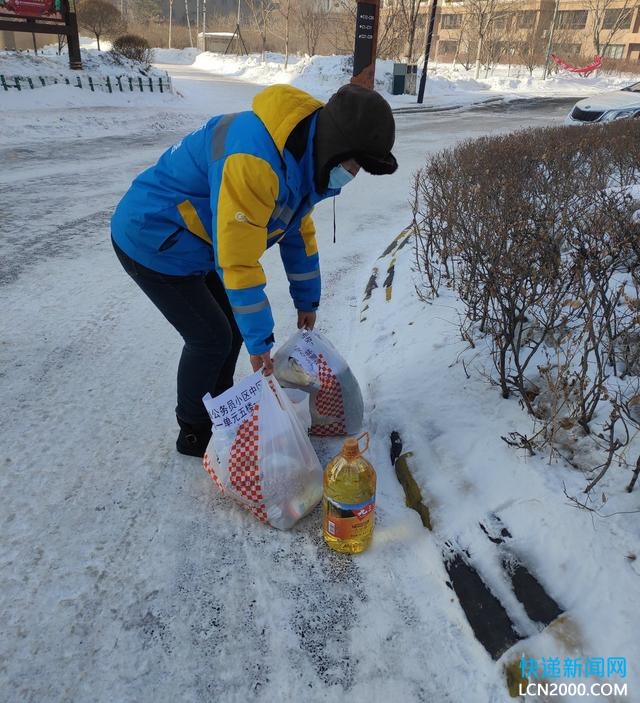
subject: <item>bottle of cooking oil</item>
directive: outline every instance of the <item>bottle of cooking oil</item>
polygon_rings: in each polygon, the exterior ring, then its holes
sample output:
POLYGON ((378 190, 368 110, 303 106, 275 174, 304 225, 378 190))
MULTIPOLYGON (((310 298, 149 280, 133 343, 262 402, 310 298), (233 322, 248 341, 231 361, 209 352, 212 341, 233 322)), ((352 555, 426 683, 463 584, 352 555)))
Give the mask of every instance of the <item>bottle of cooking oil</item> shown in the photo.
POLYGON ((369 436, 366 432, 354 438, 350 437, 345 440, 340 453, 328 462, 324 472, 323 513, 323 535, 327 545, 338 552, 353 554, 362 552, 369 546, 373 534, 375 513, 376 474, 372 465, 360 455, 368 448, 369 436), (364 448, 360 450, 359 442, 364 438, 366 442, 364 448))

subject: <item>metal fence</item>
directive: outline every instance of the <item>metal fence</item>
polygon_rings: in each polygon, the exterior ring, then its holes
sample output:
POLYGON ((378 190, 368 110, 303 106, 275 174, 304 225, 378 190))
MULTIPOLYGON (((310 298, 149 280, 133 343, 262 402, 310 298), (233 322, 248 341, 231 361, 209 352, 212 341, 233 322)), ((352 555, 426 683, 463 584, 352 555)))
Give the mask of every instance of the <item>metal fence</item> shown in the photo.
POLYGON ((0 87, 6 91, 14 90, 18 91, 34 89, 56 84, 69 85, 77 88, 111 93, 138 92, 147 92, 172 93, 171 79, 169 75, 157 77, 141 76, 105 76, 95 77, 88 75, 78 75, 73 77, 29 76, 4 75, 0 73, 0 87))

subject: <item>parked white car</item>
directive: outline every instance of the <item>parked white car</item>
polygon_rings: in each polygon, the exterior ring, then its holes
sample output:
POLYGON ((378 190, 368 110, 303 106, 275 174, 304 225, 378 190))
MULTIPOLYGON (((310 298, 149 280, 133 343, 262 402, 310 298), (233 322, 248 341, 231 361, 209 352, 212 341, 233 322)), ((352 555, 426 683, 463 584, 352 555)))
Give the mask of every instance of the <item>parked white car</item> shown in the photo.
POLYGON ((640 117, 640 81, 616 91, 612 91, 582 99, 576 103, 564 122, 569 125, 579 125, 593 123, 602 123, 622 119, 640 117))

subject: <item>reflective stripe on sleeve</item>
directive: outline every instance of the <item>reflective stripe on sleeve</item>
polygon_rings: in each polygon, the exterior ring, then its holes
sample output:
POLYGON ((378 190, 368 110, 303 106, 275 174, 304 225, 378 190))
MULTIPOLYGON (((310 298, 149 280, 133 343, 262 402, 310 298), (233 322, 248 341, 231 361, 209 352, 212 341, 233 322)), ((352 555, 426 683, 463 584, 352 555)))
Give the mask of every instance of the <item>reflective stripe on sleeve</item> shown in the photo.
POLYGON ((232 304, 232 312, 239 314, 248 314, 258 312, 268 307, 269 307, 269 301, 266 299, 261 302, 249 305, 233 306, 232 304))
POLYGON ((288 280, 293 281, 301 281, 310 280, 316 278, 320 276, 320 270, 316 268, 316 270, 305 273, 301 273, 297 274, 293 273, 287 275, 288 280))

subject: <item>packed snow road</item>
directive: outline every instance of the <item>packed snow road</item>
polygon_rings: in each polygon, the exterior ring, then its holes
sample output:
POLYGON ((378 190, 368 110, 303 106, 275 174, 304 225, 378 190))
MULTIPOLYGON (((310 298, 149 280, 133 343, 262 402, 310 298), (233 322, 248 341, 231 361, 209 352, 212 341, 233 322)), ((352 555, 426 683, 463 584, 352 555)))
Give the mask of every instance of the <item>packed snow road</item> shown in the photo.
MULTIPOLYGON (((329 552, 322 543, 317 511, 288 533, 274 532, 219 497, 198 461, 175 453, 174 376, 181 342, 120 270, 109 245, 109 216, 131 179, 170 145, 219 109, 243 109, 259 87, 207 79, 194 88, 192 71, 181 67, 175 78, 178 89, 193 96, 188 110, 177 101, 164 109, 50 110, 33 134, 0 147, 2 327, 0 384, 3 469, 0 479, 2 536, 0 598, 4 632, 0 644, 0 698, 28 703, 264 701, 390 701, 508 701, 500 673, 487 665, 485 652, 469 635, 463 620, 450 618, 451 592, 443 581, 440 554, 404 503, 400 487, 394 498, 403 516, 394 532, 384 530, 384 512, 380 512, 378 546, 355 560, 329 552)), ((396 189, 363 175, 336 204, 337 244, 331 245, 334 216, 330 205, 317 209, 316 218, 324 276, 324 297, 319 323, 348 355, 362 341, 354 324, 371 263, 411 218, 408 202, 410 176, 424 162, 424 155, 471 136, 561 122, 568 105, 538 104, 506 110, 493 107, 398 116, 397 158, 400 164, 396 189)), ((277 255, 265 258, 270 296, 277 318, 276 338, 283 342, 295 325, 277 255)), ((339 448, 336 440, 316 443, 323 462, 339 448)), ((377 457, 386 457, 386 437, 380 437, 377 457)), ((249 371, 244 356, 237 372, 249 371)))
MULTIPOLYGON (((190 67, 180 66, 173 79, 178 88, 185 82, 198 80, 197 97, 202 113, 163 110, 132 119, 131 111, 108 108, 78 111, 70 110, 49 115, 48 124, 54 127, 37 131, 33 141, 0 147, 0 162, 6 166, 0 172, 0 193, 3 219, 2 260, 0 264, 0 284, 13 280, 26 268, 44 259, 64 255, 78 244, 86 243, 88 232, 107 229, 112 208, 135 174, 154 161, 161 152, 212 114, 248 105, 259 87, 222 79, 216 84, 210 76, 190 67), (207 99, 212 86, 219 91, 222 83, 222 97, 207 99), (66 127, 61 138, 56 138, 55 125, 64 122, 66 127), (83 133, 87 117, 94 127, 86 137, 83 133), (69 125, 75 125, 77 136, 69 138, 69 125)), ((397 116, 398 152, 412 155, 399 161, 401 174, 408 177, 414 168, 416 155, 430 153, 449 146, 461 139, 531 127, 560 123, 574 100, 568 99, 542 100, 538 99, 429 112, 427 107, 420 114, 400 112, 397 116)), ((372 205, 365 192, 365 200, 351 203, 368 215, 372 205)))

